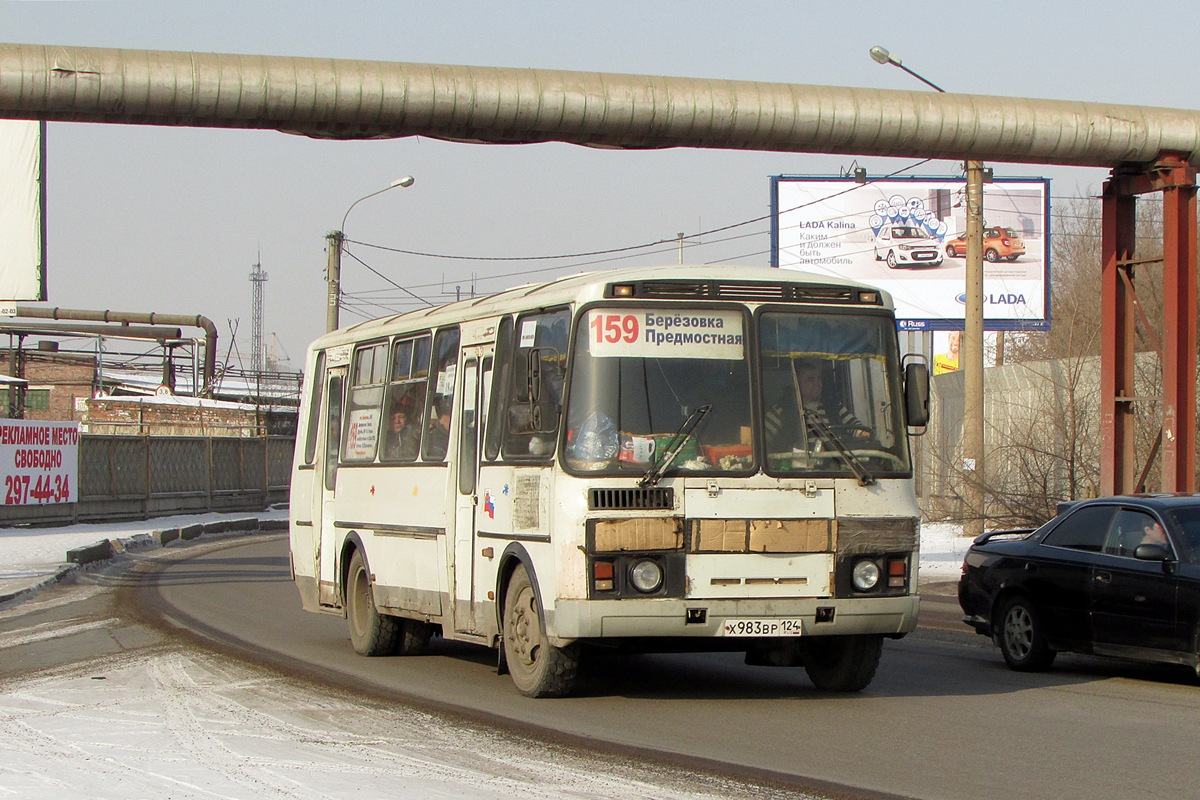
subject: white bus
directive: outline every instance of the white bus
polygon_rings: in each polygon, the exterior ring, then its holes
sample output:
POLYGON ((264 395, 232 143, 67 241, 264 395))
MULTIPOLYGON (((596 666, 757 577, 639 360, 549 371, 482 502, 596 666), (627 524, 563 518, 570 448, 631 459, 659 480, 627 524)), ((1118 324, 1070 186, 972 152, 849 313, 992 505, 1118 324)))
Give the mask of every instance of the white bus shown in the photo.
POLYGON ((433 635, 499 649, 499 667, 528 696, 559 696, 571 691, 582 653, 596 646, 642 651, 677 649, 745 651, 748 664, 804 666, 816 687, 857 692, 873 679, 885 637, 900 638, 917 622, 918 512, 907 436, 928 421, 928 372, 925 363, 900 364, 891 298, 877 289, 809 274, 765 268, 668 267, 591 273, 358 324, 318 338, 308 352, 291 493, 291 569, 305 609, 345 616, 355 651, 371 656, 421 653, 433 635))

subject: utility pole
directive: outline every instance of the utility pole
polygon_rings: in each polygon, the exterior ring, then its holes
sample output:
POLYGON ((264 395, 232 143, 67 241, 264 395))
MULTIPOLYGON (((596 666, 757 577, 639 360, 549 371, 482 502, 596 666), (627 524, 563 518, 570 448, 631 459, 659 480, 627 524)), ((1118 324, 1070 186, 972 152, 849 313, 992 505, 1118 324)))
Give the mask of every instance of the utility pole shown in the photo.
MULTIPOLYGON (((964 378, 964 415, 962 445, 965 516, 964 534, 974 537, 983 532, 986 509, 982 483, 985 478, 984 463, 984 378, 983 342, 984 320, 983 297, 983 187, 985 170, 981 161, 967 159, 963 165, 966 176, 966 228, 967 242, 965 287, 966 301, 964 333, 961 349, 960 363, 964 378)), ((889 64, 901 69, 940 93, 946 91, 904 65, 901 59, 882 47, 876 46, 868 50, 872 59, 883 65, 889 64)))
POLYGON ((966 507, 965 534, 974 538, 983 532, 985 514, 983 488, 984 443, 983 316, 983 190, 984 168, 981 162, 969 159, 965 163, 966 181, 966 226, 967 240, 966 269, 966 316, 962 349, 962 368, 964 375, 964 401, 963 454, 964 498, 966 507))
POLYGON ((327 270, 326 275, 328 288, 327 303, 327 332, 336 330, 339 326, 341 263, 344 235, 339 229, 328 233, 326 237, 328 244, 327 270))

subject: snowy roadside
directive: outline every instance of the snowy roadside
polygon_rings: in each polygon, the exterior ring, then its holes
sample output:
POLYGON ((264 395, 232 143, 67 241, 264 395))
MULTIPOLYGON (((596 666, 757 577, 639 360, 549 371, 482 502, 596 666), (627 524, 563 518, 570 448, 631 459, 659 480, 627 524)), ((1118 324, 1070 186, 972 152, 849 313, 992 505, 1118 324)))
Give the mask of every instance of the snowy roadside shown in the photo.
POLYGON ((16 527, 0 528, 0 603, 11 600, 40 587, 57 582, 82 567, 84 563, 102 560, 110 550, 101 543, 108 542, 112 552, 164 546, 177 539, 188 539, 201 534, 234 529, 253 530, 264 528, 286 529, 287 509, 274 508, 258 512, 216 513, 171 516, 109 523, 85 523, 55 527, 16 527), (76 554, 78 561, 71 561, 70 551, 85 551, 76 554))

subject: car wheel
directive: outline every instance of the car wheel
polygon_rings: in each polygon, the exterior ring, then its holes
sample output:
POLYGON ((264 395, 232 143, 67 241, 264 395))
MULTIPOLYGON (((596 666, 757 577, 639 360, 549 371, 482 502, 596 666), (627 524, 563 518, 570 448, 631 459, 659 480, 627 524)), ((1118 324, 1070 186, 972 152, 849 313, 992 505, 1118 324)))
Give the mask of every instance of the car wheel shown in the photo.
POLYGON ((577 643, 564 648, 555 647, 549 642, 544 629, 542 610, 525 566, 520 564, 513 574, 505 595, 503 625, 503 646, 506 665, 516 687, 521 694, 531 697, 560 697, 569 693, 574 685, 578 670, 579 648, 577 643))
POLYGON ((946 254, 950 257, 958 257, 957 249, 953 245, 949 245, 946 249, 946 254))
POLYGON ((396 650, 400 632, 400 619, 379 613, 374 604, 371 588, 370 574, 361 551, 355 550, 350 562, 346 584, 346 612, 351 641, 356 653, 367 656, 379 656, 390 655, 396 650))
POLYGON ((1012 670, 1028 672, 1044 671, 1050 667, 1057 653, 1049 648, 1039 613, 1034 605, 1024 597, 1014 597, 1005 603, 999 616, 998 642, 1005 660, 1012 670))
POLYGON ((997 262, 1000 258, 998 251, 992 248, 988 248, 985 252, 984 256, 986 261, 991 262, 997 262))
POLYGON ((887 257, 887 263, 890 268, 895 269, 898 265, 896 257, 894 251, 889 251, 887 257))

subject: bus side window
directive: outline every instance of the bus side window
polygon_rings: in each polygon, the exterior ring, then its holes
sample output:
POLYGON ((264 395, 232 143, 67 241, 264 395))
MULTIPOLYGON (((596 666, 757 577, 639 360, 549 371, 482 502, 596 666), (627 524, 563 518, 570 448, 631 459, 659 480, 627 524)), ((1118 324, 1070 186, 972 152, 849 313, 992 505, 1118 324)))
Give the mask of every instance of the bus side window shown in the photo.
POLYGON ((489 407, 484 452, 484 458, 489 461, 494 461, 500 453, 503 428, 500 410, 508 386, 513 347, 513 321, 511 317, 505 317, 501 320, 496 341, 495 370, 489 407))
POLYGON ((381 427, 381 408, 388 371, 388 346, 386 342, 360 346, 355 352, 342 446, 342 457, 348 462, 374 461, 381 427))
POLYGON ((508 385, 505 395, 506 405, 503 421, 507 427, 503 449, 505 457, 514 459, 543 458, 553 455, 561 415, 568 335, 569 310, 563 309, 554 312, 524 315, 517 319, 517 346, 512 350, 507 369, 508 385))
POLYGON ((314 372, 312 383, 312 395, 308 404, 308 417, 305 435, 304 465, 312 465, 315 459, 318 442, 318 431, 321 414, 321 405, 325 380, 325 351, 319 353, 314 372))
POLYGON ((428 414, 423 457, 425 461, 441 461, 445 459, 449 441, 449 431, 453 410, 460 337, 458 328, 447 328, 438 332, 434 348, 435 356, 435 375, 429 386, 428 414))
POLYGON ((325 459, 325 488, 330 491, 334 490, 336 483, 336 474, 338 466, 343 397, 343 378, 340 374, 329 378, 328 405, 327 409, 325 459))
POLYGON ((418 458, 424 425, 431 342, 430 335, 398 340, 393 347, 383 422, 383 446, 380 451, 380 460, 386 462, 411 462, 418 458))

